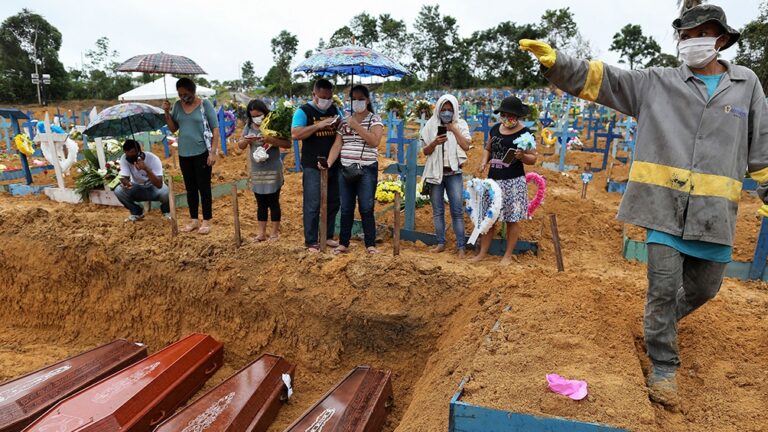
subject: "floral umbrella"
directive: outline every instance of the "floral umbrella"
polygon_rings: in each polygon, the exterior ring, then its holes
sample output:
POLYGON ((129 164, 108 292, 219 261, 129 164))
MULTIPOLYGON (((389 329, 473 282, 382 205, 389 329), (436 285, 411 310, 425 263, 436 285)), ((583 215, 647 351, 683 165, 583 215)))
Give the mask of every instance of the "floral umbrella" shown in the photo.
POLYGON ((325 75, 343 74, 347 75, 393 77, 402 77, 411 73, 403 65, 374 50, 359 46, 342 46, 323 50, 305 60, 293 70, 297 72, 308 72, 325 75))
POLYGON ((98 113, 89 123, 83 134, 93 137, 103 137, 108 136, 115 137, 131 135, 137 132, 153 131, 161 128, 166 125, 165 121, 164 112, 159 108, 143 103, 122 103, 107 108, 98 113))

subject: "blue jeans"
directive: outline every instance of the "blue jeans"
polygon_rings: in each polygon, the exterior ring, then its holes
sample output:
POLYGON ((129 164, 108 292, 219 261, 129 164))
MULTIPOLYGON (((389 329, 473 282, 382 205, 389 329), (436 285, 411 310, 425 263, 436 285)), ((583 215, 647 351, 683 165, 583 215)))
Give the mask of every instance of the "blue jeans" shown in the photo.
POLYGON ((432 185, 430 194, 433 213, 433 221, 438 244, 444 246, 446 242, 445 235, 446 230, 445 223, 445 208, 444 197, 447 191, 452 222, 453 231, 456 237, 457 249, 464 249, 466 240, 463 213, 464 213, 463 190, 464 190, 462 173, 445 176, 440 184, 432 185))
MULTIPOLYGON (((320 212, 320 169, 312 167, 303 167, 303 175, 302 179, 303 187, 303 219, 305 242, 305 246, 309 247, 318 245, 320 212)), ((335 231, 335 220, 340 206, 339 189, 339 174, 338 163, 334 167, 328 170, 327 218, 327 239, 333 238, 335 231)))
POLYGON ((376 234, 376 228, 374 212, 375 195, 378 176, 378 163, 363 167, 363 175, 357 182, 349 183, 339 174, 339 186, 341 198, 340 244, 349 247, 354 219, 355 205, 358 201, 364 235, 364 242, 366 247, 375 246, 376 234))
POLYGON ((143 214, 143 207, 136 202, 146 201, 159 201, 161 204, 161 211, 164 213, 170 213, 169 198, 169 191, 167 185, 164 183, 160 189, 151 184, 145 185, 132 184, 131 188, 127 189, 120 185, 116 188, 114 192, 119 201, 129 210, 131 215, 138 216, 143 214))
POLYGON ((644 321, 644 335, 648 356, 654 365, 675 370, 680 364, 677 333, 678 322, 683 318, 716 296, 722 283, 727 264, 708 261, 682 254, 674 248, 660 244, 652 243, 648 245, 648 287, 644 321))

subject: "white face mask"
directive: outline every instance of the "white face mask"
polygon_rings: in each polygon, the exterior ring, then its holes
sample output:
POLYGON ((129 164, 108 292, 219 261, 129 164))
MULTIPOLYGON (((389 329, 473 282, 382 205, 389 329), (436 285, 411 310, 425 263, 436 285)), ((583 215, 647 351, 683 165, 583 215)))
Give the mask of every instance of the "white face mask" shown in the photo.
POLYGON ((716 57, 718 51, 715 47, 717 41, 719 37, 701 37, 699 38, 693 38, 681 41, 678 44, 679 59, 691 68, 698 69, 704 67, 716 57))
POLYGON ((355 113, 360 113, 366 111, 367 107, 367 101, 365 100, 353 100, 352 103, 352 108, 355 113))
POLYGON ((328 109, 332 105, 333 101, 332 99, 326 99, 318 98, 317 103, 317 107, 322 111, 324 111, 328 109))
POLYGON ((263 121, 264 117, 262 114, 261 116, 255 117, 251 117, 253 124, 258 126, 261 125, 262 121, 263 121))

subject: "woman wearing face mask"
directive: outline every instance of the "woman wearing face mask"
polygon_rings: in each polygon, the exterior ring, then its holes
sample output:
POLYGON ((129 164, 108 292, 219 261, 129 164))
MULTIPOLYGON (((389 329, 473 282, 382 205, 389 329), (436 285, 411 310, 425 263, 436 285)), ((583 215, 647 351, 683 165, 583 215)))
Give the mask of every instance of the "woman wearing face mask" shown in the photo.
MULTIPOLYGON (((530 111, 529 107, 523 104, 521 100, 514 96, 509 96, 502 101, 500 107, 493 112, 500 115, 501 122, 493 126, 489 135, 489 140, 484 148, 481 166, 481 172, 485 172, 486 167, 490 164, 488 178, 492 179, 498 183, 503 193, 503 202, 501 215, 499 221, 506 223, 507 244, 505 254, 499 265, 506 266, 510 264, 513 252, 520 233, 520 227, 519 222, 527 218, 528 202, 524 165, 534 165, 537 159, 535 149, 521 149, 517 142, 521 142, 520 138, 528 138, 534 140, 529 129, 522 124, 520 119, 526 116, 530 111), (510 160, 504 160, 509 152, 515 156, 510 160)), ((486 257, 495 233, 495 224, 487 233, 481 236, 480 251, 473 261, 480 261, 486 257)))
POLYGON ((456 240, 457 253, 460 258, 465 257, 465 239, 463 194, 464 188, 463 184, 462 167, 468 158, 466 154, 471 142, 471 135, 466 121, 461 118, 458 112, 459 101, 452 95, 443 95, 438 101, 433 115, 422 129, 420 136, 424 153, 427 157, 422 180, 430 190, 434 226, 438 245, 431 250, 436 253, 442 252, 446 249, 445 226, 445 211, 444 194, 448 196, 452 225, 456 240))
POLYGON ((259 242, 267 240, 266 228, 269 216, 271 216, 272 225, 269 240, 277 240, 279 236, 281 218, 280 197, 280 191, 284 182, 282 161, 279 148, 290 148, 290 141, 276 137, 263 137, 259 128, 263 120, 270 112, 265 103, 257 98, 249 102, 247 106, 248 119, 246 120, 241 139, 237 143, 239 149, 243 150, 249 146, 247 153, 249 161, 251 176, 251 187, 257 202, 257 219, 260 233, 253 239, 259 242), (265 148, 268 159, 256 161, 254 153, 259 147, 265 148))
POLYGON ((166 100, 163 104, 166 122, 171 132, 179 131, 178 142, 179 163, 184 180, 189 207, 191 222, 181 229, 184 233, 198 230, 198 234, 208 234, 211 228, 212 210, 211 175, 219 144, 218 120, 213 105, 207 100, 195 96, 196 86, 193 81, 187 78, 180 78, 176 84, 179 100, 173 106, 172 112, 170 102, 166 100), (198 205, 202 201, 203 219, 202 226, 198 219, 198 205))
POLYGON ((335 161, 340 159, 342 172, 339 178, 339 186, 341 202, 341 220, 339 246, 335 248, 334 253, 346 253, 349 249, 356 202, 358 202, 363 227, 365 248, 370 253, 379 253, 375 246, 376 232, 374 209, 375 195, 378 177, 378 149, 383 133, 383 124, 380 116, 374 113, 370 100, 369 90, 364 85, 355 85, 350 92, 353 113, 345 119, 338 129, 337 136, 328 158, 328 164, 332 167, 335 161))
MULTIPOLYGON (((768 201, 768 107, 762 85, 753 71, 717 58, 718 53, 732 46, 741 35, 728 25, 724 11, 719 7, 707 4, 686 8, 672 24, 679 39, 678 49, 682 65, 675 68, 652 68, 644 70, 627 70, 606 65, 599 61, 583 61, 554 50, 544 42, 520 40, 521 48, 532 52, 544 67, 544 74, 551 82, 569 93, 613 108, 638 119, 636 149, 627 187, 617 215, 621 221, 647 228, 648 282, 644 326, 646 348, 652 367, 647 379, 650 399, 667 406, 678 405, 676 372, 680 364, 677 337, 678 322, 716 295, 722 283, 727 263, 731 261, 737 211, 745 171, 760 184, 757 193, 764 203, 768 201)), ((760 214, 768 215, 765 204, 760 214)))

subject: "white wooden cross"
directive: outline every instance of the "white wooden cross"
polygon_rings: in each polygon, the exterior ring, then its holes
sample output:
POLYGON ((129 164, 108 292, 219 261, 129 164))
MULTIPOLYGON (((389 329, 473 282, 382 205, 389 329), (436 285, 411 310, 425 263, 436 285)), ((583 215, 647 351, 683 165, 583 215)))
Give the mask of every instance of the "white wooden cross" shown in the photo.
POLYGON ((65 187, 63 173, 60 165, 58 156, 57 145, 63 145, 69 136, 65 133, 52 133, 50 118, 47 112, 44 121, 44 132, 36 134, 34 141, 46 150, 45 153, 49 154, 53 160, 48 160, 54 167, 58 188, 46 188, 45 192, 51 199, 61 202, 79 203, 81 200, 80 196, 73 190, 65 187))
MULTIPOLYGON (((100 136, 95 139, 96 150, 100 170, 106 168, 106 162, 104 150, 104 145, 100 136)), ((98 117, 97 111, 95 105, 89 115, 89 118, 94 120, 98 117)))

